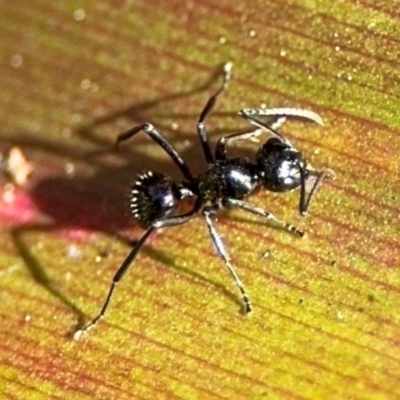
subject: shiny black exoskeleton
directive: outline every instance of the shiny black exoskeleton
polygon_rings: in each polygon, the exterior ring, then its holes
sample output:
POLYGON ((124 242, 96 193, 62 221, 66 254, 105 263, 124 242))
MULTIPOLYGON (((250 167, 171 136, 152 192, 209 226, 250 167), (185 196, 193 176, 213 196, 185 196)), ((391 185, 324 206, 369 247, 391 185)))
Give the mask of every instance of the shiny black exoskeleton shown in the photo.
POLYGON ((244 287, 231 264, 224 245, 214 226, 213 218, 221 207, 236 207, 265 218, 272 224, 286 230, 299 237, 303 236, 303 232, 294 226, 278 219, 274 215, 263 209, 252 205, 244 200, 250 195, 263 188, 273 192, 283 192, 300 188, 299 212, 304 215, 307 211, 311 198, 323 177, 334 177, 333 171, 326 169, 319 171, 313 169, 287 139, 276 130, 289 118, 303 119, 322 124, 321 118, 311 111, 287 108, 261 109, 245 109, 240 111, 239 115, 256 127, 249 131, 229 135, 218 140, 214 155, 211 151, 205 126, 206 117, 214 107, 217 97, 226 87, 230 77, 231 63, 224 66, 224 77, 222 86, 209 100, 200 116, 197 126, 198 134, 207 165, 205 171, 195 178, 186 164, 169 141, 149 123, 135 127, 118 136, 117 144, 143 131, 164 149, 182 172, 184 179, 180 182, 176 182, 170 177, 158 172, 148 171, 138 176, 131 186, 129 205, 132 216, 146 231, 131 251, 115 275, 107 297, 100 312, 90 324, 76 332, 74 337, 78 338, 94 326, 105 313, 116 285, 124 275, 148 237, 156 230, 164 227, 180 225, 187 222, 200 213, 204 216, 208 230, 219 255, 224 262, 241 293, 246 313, 251 312, 251 304, 244 287), (229 158, 226 153, 226 145, 230 142, 253 139, 266 131, 272 136, 259 148, 254 161, 245 158, 229 158), (180 211, 181 203, 192 198, 193 208, 186 212, 180 211), (264 116, 273 120, 267 125, 258 118, 264 116))

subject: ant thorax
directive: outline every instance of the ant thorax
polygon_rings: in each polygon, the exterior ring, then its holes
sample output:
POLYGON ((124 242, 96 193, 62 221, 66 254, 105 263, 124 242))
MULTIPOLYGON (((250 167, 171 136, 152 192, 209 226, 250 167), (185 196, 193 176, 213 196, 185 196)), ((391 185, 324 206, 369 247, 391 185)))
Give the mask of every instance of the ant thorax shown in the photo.
POLYGON ((206 170, 198 176, 197 194, 203 203, 208 203, 215 204, 226 198, 242 199, 253 193, 255 189, 259 186, 259 178, 256 165, 252 163, 246 158, 232 158, 234 159, 218 160, 213 164, 209 164, 206 170))

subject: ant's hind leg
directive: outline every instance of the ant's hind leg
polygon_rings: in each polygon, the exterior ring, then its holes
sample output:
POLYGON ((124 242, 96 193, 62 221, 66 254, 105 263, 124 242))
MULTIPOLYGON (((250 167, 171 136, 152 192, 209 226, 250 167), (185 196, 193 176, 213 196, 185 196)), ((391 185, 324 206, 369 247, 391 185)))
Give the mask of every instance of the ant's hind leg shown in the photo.
POLYGON ((169 227, 184 224, 194 217, 199 210, 200 205, 196 203, 192 210, 185 214, 176 216, 168 217, 153 222, 144 234, 132 249, 117 271, 113 278, 108 294, 98 315, 88 324, 74 333, 73 338, 78 341, 82 336, 88 332, 104 317, 115 289, 118 283, 123 277, 136 257, 142 247, 151 234, 156 230, 165 227, 169 227))
POLYGON ((139 251, 142 247, 147 239, 154 231, 154 227, 150 227, 141 238, 135 245, 130 252, 122 264, 117 271, 113 278, 108 294, 104 303, 98 315, 88 324, 74 333, 73 338, 78 341, 82 336, 91 330, 104 316, 108 307, 113 294, 116 287, 118 283, 122 278, 134 260, 139 251))

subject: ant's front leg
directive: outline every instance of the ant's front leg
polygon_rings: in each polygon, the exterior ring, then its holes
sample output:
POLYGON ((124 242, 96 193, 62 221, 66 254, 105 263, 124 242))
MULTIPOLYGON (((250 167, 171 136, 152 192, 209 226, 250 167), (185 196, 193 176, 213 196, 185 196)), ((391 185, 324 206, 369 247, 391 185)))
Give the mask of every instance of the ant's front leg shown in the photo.
POLYGON ((259 128, 254 130, 250 131, 236 133, 220 138, 217 143, 215 151, 215 156, 216 160, 227 160, 226 153, 226 146, 228 142, 232 142, 244 140, 250 140, 256 138, 265 131, 261 128, 259 128))
MULTIPOLYGON (((236 133, 223 137, 218 140, 215 152, 215 158, 218 160, 226 160, 226 145, 230 142, 234 142, 244 140, 257 140, 256 138, 267 130, 261 126, 260 128, 250 131, 236 133)), ((277 118, 268 125, 272 130, 279 129, 287 120, 287 116, 277 116, 274 114, 269 115, 277 118)), ((274 112, 277 110, 283 110, 281 109, 270 109, 274 112)))
POLYGON ((264 218, 273 225, 282 229, 296 236, 300 237, 304 237, 304 232, 298 228, 293 225, 281 220, 276 217, 271 213, 261 208, 255 206, 247 202, 236 199, 228 198, 224 199, 222 203, 224 207, 228 208, 237 207, 241 208, 243 210, 264 218))
POLYGON ((242 109, 239 113, 240 116, 253 125, 266 130, 281 140, 285 143, 291 145, 289 140, 288 140, 281 134, 276 130, 284 123, 287 118, 294 118, 303 119, 307 121, 314 122, 323 125, 322 118, 317 114, 309 110, 300 109, 292 108, 274 108, 272 109, 242 109), (257 117, 273 117, 281 119, 281 122, 274 126, 265 123, 261 121, 257 117))
POLYGON ((302 119, 310 122, 314 122, 320 125, 323 125, 323 121, 320 115, 312 111, 304 109, 292 108, 275 108, 267 109, 262 108, 258 109, 242 109, 238 114, 250 122, 252 122, 252 119, 248 117, 262 117, 260 116, 269 117, 273 117, 278 118, 282 117, 302 119))

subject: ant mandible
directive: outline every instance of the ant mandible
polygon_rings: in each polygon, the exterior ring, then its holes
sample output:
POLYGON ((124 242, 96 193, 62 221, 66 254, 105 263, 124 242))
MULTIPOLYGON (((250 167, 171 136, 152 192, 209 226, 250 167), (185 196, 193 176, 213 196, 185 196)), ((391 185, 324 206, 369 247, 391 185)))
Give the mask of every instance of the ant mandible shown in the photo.
POLYGON ((214 155, 212 154, 205 125, 205 120, 214 107, 218 96, 225 90, 229 82, 232 62, 224 65, 222 86, 210 97, 201 114, 197 124, 197 131, 207 164, 206 170, 195 178, 188 167, 172 144, 150 123, 137 126, 119 135, 116 144, 129 139, 141 131, 145 133, 165 150, 183 174, 184 180, 177 182, 163 173, 148 171, 138 176, 132 183, 129 200, 130 211, 133 218, 146 231, 130 252, 115 274, 107 296, 99 313, 89 324, 75 332, 74 338, 78 339, 85 333, 92 329, 105 314, 117 283, 121 280, 141 248, 152 233, 161 228, 184 224, 200 213, 205 219, 208 231, 219 255, 223 261, 241 293, 245 313, 251 312, 252 307, 244 286, 233 268, 223 243, 213 223, 213 219, 222 207, 228 208, 237 207, 264 218, 274 225, 300 237, 304 235, 303 231, 277 218, 269 212, 243 200, 263 187, 271 192, 286 192, 300 187, 299 213, 305 216, 314 192, 324 177, 335 178, 334 172, 330 169, 316 170, 309 165, 300 153, 277 129, 290 117, 308 120, 322 125, 322 120, 319 115, 311 111, 293 108, 253 109, 244 109, 239 112, 240 116, 257 128, 256 129, 223 137, 218 140, 214 155), (228 158, 225 147, 230 142, 252 139, 267 131, 272 136, 259 149, 253 162, 246 158, 228 158), (179 215, 180 204, 190 198, 194 199, 193 206, 190 211, 179 215), (275 119, 270 126, 259 120, 261 116, 275 119), (307 190, 307 180, 311 180, 311 189, 307 190))

